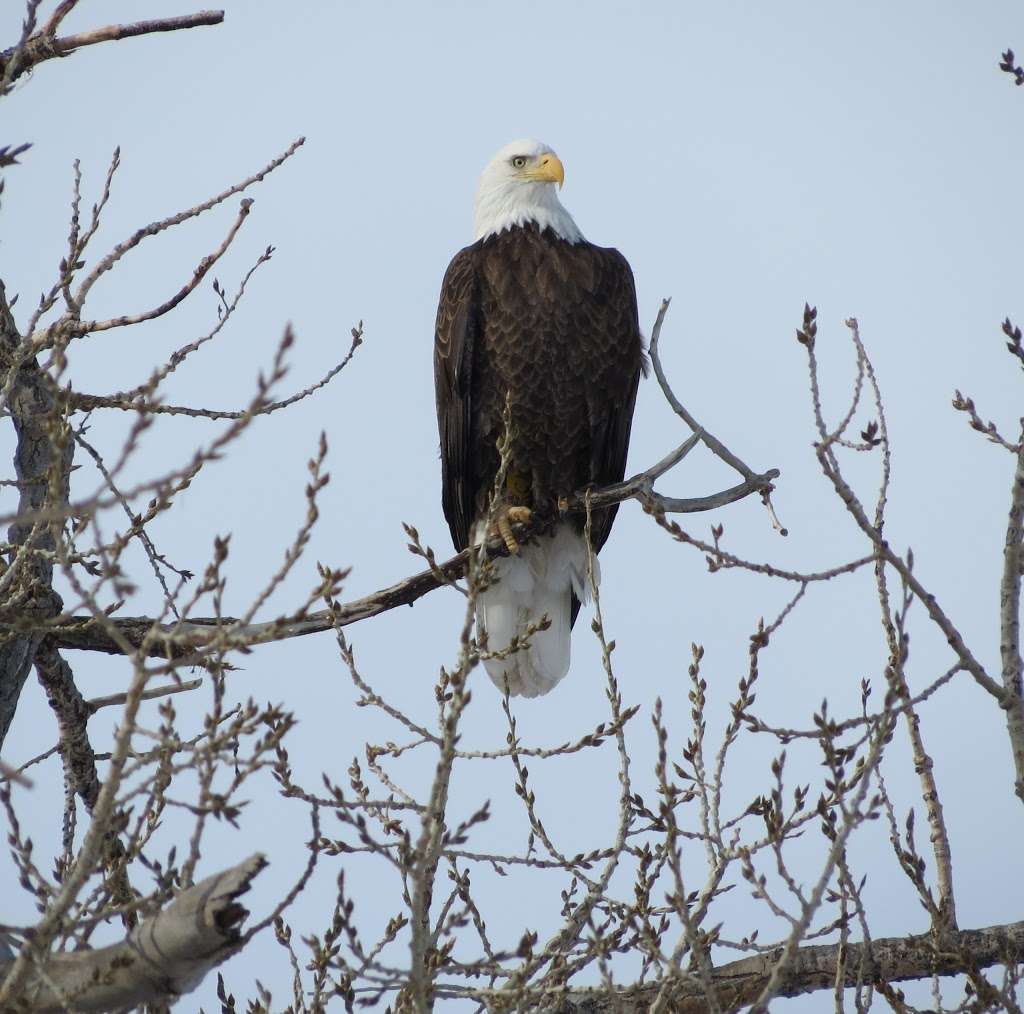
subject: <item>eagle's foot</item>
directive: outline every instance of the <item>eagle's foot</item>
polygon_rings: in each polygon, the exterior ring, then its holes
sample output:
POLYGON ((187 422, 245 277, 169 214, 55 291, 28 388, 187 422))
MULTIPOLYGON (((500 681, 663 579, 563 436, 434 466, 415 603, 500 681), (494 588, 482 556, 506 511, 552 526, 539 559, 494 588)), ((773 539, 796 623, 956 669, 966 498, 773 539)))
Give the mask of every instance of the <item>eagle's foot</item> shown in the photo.
POLYGON ((522 506, 511 506, 501 511, 498 515, 495 524, 498 533, 503 540, 509 553, 515 556, 519 551, 521 546, 510 528, 513 523, 521 524, 526 523, 531 519, 532 512, 529 508, 522 506))

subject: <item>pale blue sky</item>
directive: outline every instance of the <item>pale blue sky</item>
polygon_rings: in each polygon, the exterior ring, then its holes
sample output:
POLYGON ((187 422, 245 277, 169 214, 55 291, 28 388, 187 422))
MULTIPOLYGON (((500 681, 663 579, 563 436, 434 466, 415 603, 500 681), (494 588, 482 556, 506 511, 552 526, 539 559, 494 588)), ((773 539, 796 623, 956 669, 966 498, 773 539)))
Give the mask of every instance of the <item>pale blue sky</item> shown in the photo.
MULTIPOLYGON (((313 583, 313 560, 354 567, 346 596, 361 595, 415 570, 399 522, 414 523, 441 555, 450 547, 440 507, 431 364, 433 314, 447 259, 471 238, 474 180, 494 150, 515 136, 538 136, 556 148, 567 169, 562 198, 589 240, 619 247, 633 265, 645 329, 663 296, 675 297, 663 337, 663 358, 683 402, 753 467, 782 469, 775 505, 792 535, 779 539, 754 501, 685 522, 698 535, 721 520, 730 549, 786 567, 823 568, 863 550, 815 468, 804 356, 793 337, 805 299, 816 304, 830 415, 844 410, 852 360, 842 320, 856 314, 886 395, 896 466, 888 535, 896 547, 914 546, 918 570, 987 665, 998 671, 997 582, 1012 461, 971 432, 948 404, 958 386, 1014 437, 1021 377, 1003 350, 999 321, 1024 314, 1019 259, 1024 96, 996 66, 1001 49, 1024 40, 1019 4, 894 3, 367 3, 233 4, 222 26, 101 46, 43 66, 5 102, 0 143, 35 143, 7 180, 0 220, 0 275, 28 308, 51 282, 66 239, 71 160, 80 157, 90 203, 118 143, 123 164, 98 245, 106 248, 134 228, 222 190, 305 134, 306 147, 254 192, 254 211, 216 274, 229 290, 268 243, 278 247, 224 336, 171 379, 168 398, 187 404, 240 408, 289 320, 299 336, 287 389, 313 382, 347 350, 349 327, 363 319, 367 341, 344 375, 318 397, 254 426, 229 459, 209 468, 152 535, 176 564, 201 568, 215 533, 233 533, 227 608, 238 609, 272 570, 302 516, 305 462, 325 428, 333 478, 306 564, 273 603, 284 610, 313 583)), ((603 558, 605 612, 626 704, 642 704, 632 739, 637 777, 650 786, 649 706, 662 695, 677 749, 688 734, 685 672, 691 640, 705 644, 711 741, 721 728, 757 617, 778 611, 790 591, 737 573, 714 575, 627 504, 603 558)), ((1014 801, 1002 716, 966 678, 922 711, 951 828, 961 926, 1021 919, 1020 897, 996 882, 1019 882, 1022 815, 1014 801)), ((835 713, 855 708, 862 676, 880 687, 883 650, 867 575, 813 594, 766 654, 758 705, 764 718, 804 728, 824 695, 835 713)), ((311 784, 324 769, 339 780, 368 735, 394 739, 397 731, 350 704, 355 696, 328 635, 255 652, 233 683, 238 694, 283 701, 303 723, 291 759, 311 784)), ((437 666, 453 659, 462 605, 454 594, 440 594, 350 630, 366 677, 398 704, 429 719, 437 666)), ((174 315, 147 328, 94 336, 71 359, 78 387, 99 394, 140 383, 169 350, 208 329, 216 305, 208 284, 174 315)), ((92 316, 136 311, 167 297, 219 241, 237 202, 158 240, 95 287, 92 316)), ((533 775, 542 809, 568 851, 603 844, 614 817, 611 755, 538 765, 533 775)), ((518 706, 523 740, 549 744, 576 737, 607 717, 596 647, 580 623, 571 673, 553 696, 518 706)), ((287 849, 309 832, 266 782, 245 817, 246 838, 212 837, 206 870, 232 863, 257 842, 274 862, 250 897, 258 916, 290 876, 287 849)), ((926 928, 879 825, 857 839, 877 936, 926 928)), ((563 883, 538 879, 480 887, 514 945, 524 925, 549 931, 563 883)), ((459 779, 455 813, 492 795, 501 814, 475 839, 480 848, 522 846, 526 831, 510 802, 511 770, 498 764, 459 779)), ((630 465, 644 468, 681 440, 680 428, 650 381, 639 397, 630 465)), ((209 423, 169 420, 148 435, 136 476, 167 470, 215 431, 209 423)), ((16 763, 51 744, 54 724, 31 682, 3 756, 16 763)), ((257 974, 283 1003, 289 970, 267 937, 224 969, 237 994, 257 974)), ((481 681, 467 722, 466 746, 499 746, 505 737, 496 693, 481 681)), ((68 29, 186 11, 162 3, 81 3, 68 29)), ((698 495, 735 481, 717 462, 695 455, 662 485, 673 495, 698 495)), ((395 885, 352 863, 368 925, 384 924, 396 905, 395 885)), ((771 743, 741 749, 732 778, 737 801, 765 790, 771 743)), ((730 935, 778 933, 740 886, 721 902, 730 935)), ((122 689, 127 672, 110 659, 69 656, 87 696, 122 689)), ((919 622, 910 672, 920 688, 948 665, 945 645, 919 622)), ((295 910, 296 930, 319 930, 329 917, 333 861, 295 910)), ((885 770, 904 810, 917 802, 901 730, 885 770)), ((792 751, 792 782, 819 779, 814 751, 792 751)), ((865 498, 875 489, 874 459, 849 466, 865 498)), ((112 447, 124 419, 96 419, 93 438, 112 447)), ((41 851, 59 836, 58 821, 40 819, 33 835, 41 851)), ((11 2, 0 17, 6 41, 15 39, 22 11, 11 2)), ((34 792, 51 799, 54 764, 34 792)), ((149 589, 127 611, 153 608, 149 589)), ((93 723, 97 744, 115 716, 93 723)), ((811 841, 806 878, 818 875, 811 841)))

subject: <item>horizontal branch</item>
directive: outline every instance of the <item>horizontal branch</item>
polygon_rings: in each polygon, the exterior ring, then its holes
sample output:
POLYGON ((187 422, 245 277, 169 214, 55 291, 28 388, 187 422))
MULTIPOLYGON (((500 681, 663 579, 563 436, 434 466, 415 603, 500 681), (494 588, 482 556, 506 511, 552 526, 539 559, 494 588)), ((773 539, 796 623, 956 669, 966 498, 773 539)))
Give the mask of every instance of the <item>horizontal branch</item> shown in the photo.
MULTIPOLYGON (((799 948, 784 974, 778 996, 791 997, 836 987, 837 979, 846 988, 875 982, 893 983, 976 971, 999 964, 1012 964, 1024 961, 1024 921, 974 930, 949 931, 937 948, 933 934, 873 940, 870 945, 858 943, 807 946, 799 948), (840 964, 841 949, 845 949, 845 960, 840 964)), ((737 1011, 755 1002, 769 979, 781 948, 726 964, 709 971, 722 1014, 737 1011)), ((576 990, 568 992, 563 1009, 567 1014, 605 1014, 647 1010, 660 991, 663 983, 655 982, 643 987, 618 990, 576 990)), ((710 1009, 702 984, 695 977, 680 978, 678 984, 668 991, 668 1008, 679 1014, 703 1014, 710 1009)))
MULTIPOLYGON (((105 621, 136 649, 144 648, 147 657, 201 661, 203 649, 216 644, 219 649, 245 647, 317 633, 356 623, 403 605, 410 605, 433 590, 456 581, 466 573, 470 551, 465 550, 446 561, 371 594, 327 610, 260 623, 244 624, 235 617, 201 618, 157 626, 150 617, 112 617, 105 621)), ((585 512, 588 499, 592 510, 603 509, 632 498, 659 511, 703 512, 738 500, 752 493, 770 491, 776 469, 757 475, 739 485, 707 497, 679 501, 660 497, 652 488, 654 480, 683 458, 701 437, 697 433, 658 464, 624 482, 598 490, 581 491, 568 498, 565 505, 567 514, 585 512)), ((57 647, 122 654, 121 646, 91 617, 76 617, 46 631, 57 647)), ((512 526, 519 540, 524 540, 543 531, 544 521, 512 526)), ((502 538, 489 540, 486 551, 491 557, 509 554, 502 538)))
POLYGON ((110 25, 77 34, 56 38, 45 29, 32 35, 22 43, 0 53, 0 72, 6 84, 10 84, 37 65, 49 59, 66 56, 81 48, 105 42, 148 34, 167 32, 220 24, 224 18, 224 11, 201 11, 194 14, 116 25, 110 25))
MULTIPOLYGON (((53 954, 38 973, 32 972, 22 996, 34 1014, 65 1011, 96 1012, 125 1009, 186 994, 196 988, 208 971, 238 951, 241 936, 239 926, 249 913, 237 900, 248 890, 253 879, 267 864, 262 855, 256 854, 234 867, 210 877, 181 892, 164 910, 140 924, 121 943, 95 950, 53 954)), ((0 959, 0 982, 15 962, 0 959)))
POLYGON ((566 512, 585 513, 589 502, 591 511, 609 507, 628 499, 636 499, 653 512, 674 513, 691 513, 712 510, 744 498, 754 492, 765 494, 772 492, 772 481, 781 474, 776 468, 761 474, 750 472, 745 481, 728 489, 705 497, 691 498, 672 498, 656 493, 653 488, 655 481, 685 458, 696 445, 706 438, 705 430, 698 427, 690 438, 652 467, 621 482, 596 490, 583 490, 566 499, 562 506, 566 512))
MULTIPOLYGON (((772 483, 780 474, 779 470, 771 469, 763 474, 753 474, 751 478, 720 492, 703 497, 689 498, 679 498, 667 497, 654 491, 650 482, 642 475, 609 487, 591 495, 591 508, 595 510, 610 506, 625 499, 635 498, 655 513, 695 513, 713 510, 743 499, 753 493, 772 492, 772 483)), ((582 511, 586 509, 586 494, 577 494, 567 502, 571 511, 582 511)))
MULTIPOLYGON (((140 696, 140 700, 151 700, 188 692, 200 688, 202 684, 202 679, 194 679, 176 683, 169 684, 144 691, 140 696)), ((114 694, 91 698, 85 702, 91 714, 105 707, 121 706, 126 703, 128 695, 125 691, 114 694)))

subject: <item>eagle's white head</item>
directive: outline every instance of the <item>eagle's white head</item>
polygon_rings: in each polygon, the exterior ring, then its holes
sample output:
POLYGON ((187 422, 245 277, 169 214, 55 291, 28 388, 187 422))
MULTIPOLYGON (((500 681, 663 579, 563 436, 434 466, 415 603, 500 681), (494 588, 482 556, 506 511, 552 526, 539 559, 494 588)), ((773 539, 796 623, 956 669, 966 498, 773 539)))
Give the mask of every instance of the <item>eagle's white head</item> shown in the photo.
POLYGON ((584 239, 571 216, 558 200, 556 186, 560 187, 564 179, 564 168, 559 158, 548 145, 533 139, 522 139, 507 144, 496 153, 481 175, 475 199, 475 241, 511 228, 533 222, 540 228, 548 227, 557 235, 572 244, 584 239))

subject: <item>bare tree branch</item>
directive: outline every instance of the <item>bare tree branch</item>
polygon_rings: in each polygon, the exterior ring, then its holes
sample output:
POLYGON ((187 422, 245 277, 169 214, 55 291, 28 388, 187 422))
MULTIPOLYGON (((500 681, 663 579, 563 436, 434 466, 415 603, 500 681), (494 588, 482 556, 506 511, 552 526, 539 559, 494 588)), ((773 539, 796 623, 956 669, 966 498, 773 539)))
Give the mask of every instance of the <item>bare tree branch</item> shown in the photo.
POLYGON ((17 769, 10 767, 0 759, 0 779, 13 782, 27 788, 32 788, 33 783, 27 778, 17 769))
MULTIPOLYGON (((66 379, 69 342, 90 355, 85 335, 162 318, 194 293, 233 243, 251 206, 243 191, 291 156, 301 139, 259 172, 204 202, 138 228, 96 257, 91 249, 121 158, 116 150, 89 217, 79 162, 73 165, 70 224, 57 269, 19 329, 0 285, 0 410, 14 425, 17 461, 0 524, 13 524, 0 565, 0 722, 33 663, 60 728, 58 745, 15 768, 0 763, 0 799, 14 884, 31 925, 0 925, 0 1010, 125 1010, 143 1003, 159 1014, 217 963, 270 927, 291 968, 291 998, 273 998, 248 967, 240 1006, 221 979, 216 992, 222 1009, 322 1011, 381 1003, 422 1014, 449 998, 496 1010, 627 1011, 765 1014, 777 998, 819 991, 827 1005, 864 1014, 880 996, 899 1014, 915 1014, 894 984, 915 979, 936 1010, 1021 1010, 1024 922, 961 933, 956 926, 950 819, 928 751, 923 702, 973 675, 984 707, 1002 706, 1024 800, 1024 701, 1019 619, 1024 542, 1024 429, 1015 445, 959 392, 955 404, 978 432, 1017 456, 1000 582, 1001 682, 984 669, 985 645, 971 644, 890 542, 885 515, 893 469, 880 386, 854 320, 847 321, 857 356, 849 394, 833 420, 815 351, 817 311, 806 304, 798 340, 807 348, 816 461, 833 488, 836 511, 866 542, 860 557, 805 573, 727 550, 722 523, 697 539, 671 516, 707 511, 758 493, 777 532, 785 533, 770 504, 777 468, 756 472, 695 420, 670 385, 659 353, 669 300, 660 303, 649 353, 662 394, 690 432, 663 460, 613 487, 579 490, 514 531, 520 542, 545 537, 563 514, 592 514, 633 498, 675 542, 702 555, 711 574, 736 569, 761 576, 773 598, 748 638, 746 666, 723 686, 721 661, 694 643, 684 685, 654 704, 654 772, 644 762, 642 710, 602 610, 593 553, 586 568, 609 708, 602 721, 547 747, 528 732, 536 711, 504 694, 505 736, 460 749, 465 706, 487 683, 480 664, 526 649, 554 617, 536 615, 509 647, 491 652, 476 596, 503 572, 493 561, 517 541, 507 534, 440 563, 412 525, 403 526, 422 572, 345 604, 338 601, 348 570, 318 564, 312 589, 278 616, 267 605, 297 572, 320 518, 318 494, 327 485, 325 434, 309 462, 304 515, 234 617, 224 615, 231 536, 218 537, 194 573, 160 553, 152 526, 259 415, 283 410, 332 381, 362 341, 361 324, 343 361, 306 389, 275 401, 293 336, 289 328, 247 408, 168 403, 162 384, 187 358, 220 334, 252 275, 274 252, 269 245, 230 298, 215 278, 217 323, 158 352, 144 384, 100 397, 74 391, 66 379), (367 733, 363 756, 331 758, 320 783, 304 784, 310 743, 287 738, 297 719, 279 704, 257 705, 228 674, 259 644, 333 629, 358 708, 369 708, 395 735, 367 733), (841 713, 792 695, 792 680, 773 678, 789 651, 766 657, 782 627, 799 625, 804 601, 828 592, 856 594, 866 567, 874 567, 874 590, 865 597, 882 635, 866 671, 834 641, 814 660, 838 679, 860 679, 860 707, 844 693, 841 713), (463 596, 454 661, 404 699, 359 667, 343 628, 446 586, 463 596), (238 218, 147 307, 85 308, 94 285, 144 241, 209 211, 238 193, 238 218), (295 872, 243 935, 240 896, 265 863, 259 855, 190 889, 217 836, 248 833, 268 789, 309 817, 289 828, 295 872), (879 876, 877 849, 887 836, 903 875, 930 919, 929 933, 878 940, 865 880, 879 876), (140 460, 141 435, 167 414, 229 421, 179 468, 140 460), (674 499, 654 489, 699 445, 736 471, 735 486, 704 496, 674 499), (85 700, 63 651, 73 648, 119 655, 117 693, 85 700), (510 875, 514 888, 562 899, 516 925, 479 883, 510 875), (284 916, 320 867, 335 862, 336 890, 316 880, 326 920, 293 933, 284 916), (371 890, 372 919, 354 912, 368 894, 345 887, 352 852, 397 875, 391 893, 371 890), (138 590, 133 540, 140 542, 162 596, 153 616, 120 616, 138 590), (909 612, 919 598, 915 621, 944 637, 955 657, 911 662, 909 612), (68 424, 72 412, 129 412, 114 445, 101 427, 94 447, 68 424), (42 784, 24 796, 22 771, 60 752, 64 793, 42 784), (876 456, 880 481, 867 499, 845 469, 848 452, 876 456), (567 820, 565 786, 586 785, 589 838, 567 820), (65 833, 57 854, 40 854, 38 825, 61 815, 65 833), (487 797, 467 800, 466 766, 488 763, 492 777, 475 783, 487 797), (71 449, 77 438, 98 469, 71 479, 71 449), (900 720, 907 722, 911 751, 889 750, 900 720), (914 828, 923 803, 934 864, 914 828), (757 939, 766 919, 784 927, 776 944, 757 939), (98 951, 95 944, 120 921, 119 944, 98 951), (540 763, 568 775, 552 782, 529 772, 540 763), (476 836, 493 812, 501 822, 485 843, 476 836), (104 707, 119 708, 109 722, 88 723, 104 707), (203 667, 203 680, 181 678, 188 666, 203 667)), ((219 22, 218 11, 56 37, 80 0, 21 0, 26 15, 18 43, 0 55, 0 95, 30 67, 100 41, 219 22)), ((1016 369, 1024 360, 1022 331, 1006 319, 1002 328, 1016 369)), ((13 165, 25 146, 0 147, 0 168, 13 165)), ((498 487, 507 475, 508 417, 498 487)), ((675 652, 655 661, 681 669, 675 652)), ((1022 73, 1008 51, 1004 71, 1022 73)))
POLYGON ((78 49, 104 42, 145 35, 219 24, 224 20, 224 11, 201 11, 194 14, 119 25, 111 25, 56 39, 54 33, 60 22, 74 4, 63 3, 42 30, 22 40, 19 44, 0 53, 0 78, 5 88, 37 65, 50 59, 70 55, 78 49))
MULTIPOLYGON (((13 371, 9 408, 15 425, 17 440, 15 467, 19 485, 19 516, 9 529, 9 542, 15 546, 44 552, 25 554, 19 552, 8 564, 4 578, 12 586, 21 585, 17 611, 35 622, 58 613, 63 603, 52 588, 53 563, 48 553, 55 548, 58 526, 30 522, 29 516, 55 499, 66 501, 73 450, 72 442, 58 440, 58 409, 53 385, 33 360, 16 367, 12 365, 20 339, 6 298, 4 286, 0 281, 0 365, 13 371)), ((0 744, 7 735, 22 687, 32 666, 42 635, 38 629, 22 631, 0 643, 0 744)))
POLYGON ((0 147, 0 169, 18 164, 18 157, 26 152, 32 146, 31 143, 23 143, 17 146, 7 145, 0 147))
POLYGON ((1019 799, 1024 803, 1024 683, 1020 645, 1020 618, 1024 531, 1024 422, 1023 422, 1012 487, 1011 503, 1005 538, 1003 575, 1000 586, 1000 647, 1002 659, 1002 680, 1005 697, 1004 707, 1016 774, 1015 790, 1019 799))
MULTIPOLYGON (((845 968, 838 985, 850 989, 860 982, 894 982, 954 975, 1003 963, 1024 961, 1024 921, 981 929, 954 931, 937 943, 931 932, 917 936, 876 939, 869 945, 850 943, 846 944, 845 968)), ((763 954, 747 957, 713 969, 712 980, 726 1012, 736 1012, 756 1001, 769 977, 779 951, 772 949, 763 954)), ((840 944, 799 947, 784 974, 777 996, 791 997, 835 987, 840 944)), ((640 988, 619 990, 611 993, 603 990, 573 990, 568 993, 564 1014, 622 1014, 647 1010, 659 990, 659 983, 640 988)), ((695 977, 682 977, 671 992, 670 1009, 678 1014, 706 1014, 708 1009, 701 982, 695 977)))
POLYGON ((700 424, 682 404, 673 391, 662 366, 659 347, 662 328, 671 300, 665 298, 661 303, 651 335, 649 352, 656 377, 663 393, 675 413, 686 422, 689 427, 712 452, 748 480, 756 478, 756 473, 700 424))
MULTIPOLYGON (((148 657, 175 659, 183 663, 197 660, 205 647, 251 646, 317 633, 358 622, 413 602, 440 587, 450 585, 465 574, 471 551, 465 550, 445 561, 371 594, 327 610, 260 623, 242 624, 237 617, 194 618, 160 626, 150 617, 111 617, 109 621, 135 649, 143 649, 148 657)), ((576 493, 562 505, 567 512, 585 513, 588 495, 595 511, 632 498, 649 503, 659 510, 707 511, 760 491, 779 473, 774 469, 733 488, 708 497, 677 501, 651 493, 652 481, 684 457, 696 438, 692 438, 650 469, 612 487, 576 493), (662 508, 662 502, 676 503, 681 506, 662 508)), ((92 617, 76 617, 47 627, 47 634, 57 647, 120 654, 123 650, 92 617)), ((544 529, 543 521, 514 526, 517 537, 524 540, 544 529)), ((490 556, 509 555, 502 538, 491 539, 486 546, 490 556)))
MULTIPOLYGON (((21 1009, 36 1014, 60 1014, 69 1009, 84 1012, 104 1012, 172 998, 191 992, 210 970, 237 952, 241 938, 240 925, 249 913, 238 901, 249 889, 253 879, 267 864, 263 856, 257 853, 237 866, 212 876, 181 892, 166 908, 137 926, 122 943, 98 949, 54 954, 31 972, 20 1001, 7 1008, 13 1014, 21 1009)), ((0 960, 0 981, 10 970, 13 962, 0 960)))
MULTIPOLYGON (((178 406, 143 400, 131 400, 118 396, 99 396, 70 392, 67 399, 80 411, 90 411, 103 408, 110 408, 147 414, 181 415, 196 418, 203 418, 212 420, 239 419, 246 415, 246 410, 216 410, 178 406)), ((344 358, 337 363, 318 381, 286 398, 260 406, 252 415, 267 415, 288 407, 310 396, 330 383, 349 363, 364 338, 361 322, 359 326, 351 330, 352 340, 350 347, 344 358)))
POLYGON ((50 641, 44 640, 36 656, 35 662, 40 682, 45 689, 50 706, 56 716, 60 735, 60 746, 66 777, 73 790, 84 802, 88 810, 92 809, 100 790, 93 749, 88 737, 87 722, 92 710, 77 688, 70 667, 50 641))
MULTIPOLYGON (((960 632, 939 605, 934 595, 928 593, 907 564, 892 549, 881 533, 868 517, 860 500, 829 458, 829 448, 825 447, 819 454, 819 462, 825 475, 832 483, 836 492, 861 530, 873 543, 880 557, 893 568, 921 602, 931 618, 943 633, 965 669, 973 676, 976 682, 994 697, 1001 701, 1004 697, 1003 689, 986 671, 984 667, 966 645, 960 632)), ((852 333, 858 334, 857 320, 851 318, 846 322, 852 333)))
MULTIPOLYGON (((199 688, 203 681, 199 679, 192 679, 153 688, 144 692, 141 696, 141 700, 152 700, 181 693, 186 693, 199 688)), ((91 714, 103 708, 123 705, 127 699, 127 694, 124 692, 87 699, 86 704, 91 714)))
MULTIPOLYGON (((253 202, 252 198, 243 198, 240 204, 238 215, 218 248, 203 258, 194 270, 191 278, 175 293, 157 307, 134 314, 123 315, 106 320, 81 321, 69 322, 66 329, 69 335, 80 336, 119 327, 130 326, 160 317, 172 310, 191 294, 230 246, 249 213, 253 202)), ((76 296, 74 302, 80 306, 79 297, 76 296)))

